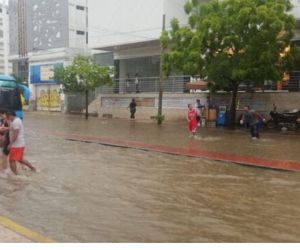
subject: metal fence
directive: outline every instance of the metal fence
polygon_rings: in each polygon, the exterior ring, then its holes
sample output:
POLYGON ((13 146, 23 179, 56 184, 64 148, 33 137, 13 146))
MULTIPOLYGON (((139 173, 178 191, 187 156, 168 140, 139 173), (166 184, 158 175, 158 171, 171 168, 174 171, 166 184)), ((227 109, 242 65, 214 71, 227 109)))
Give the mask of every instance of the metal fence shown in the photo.
POLYGON ((298 91, 296 92, 300 91, 300 71, 294 71, 290 73, 288 85, 287 86, 283 86, 284 91, 285 90, 292 91, 298 91))
MULTIPOLYGON (((160 81, 159 77, 146 77, 144 78, 137 78, 115 79, 114 78, 112 86, 105 85, 98 88, 96 90, 89 93, 89 103, 93 102, 100 94, 122 94, 145 93, 159 93, 159 85, 160 81)), ((165 79, 164 84, 164 93, 189 93, 190 91, 185 88, 187 83, 191 82, 192 76, 172 76, 165 79)), ((288 84, 280 86, 275 82, 266 82, 264 87, 264 91, 272 91, 283 90, 293 92, 300 91, 300 71, 295 71, 290 74, 288 84)), ((84 93, 68 93, 65 101, 67 110, 80 111, 85 108, 85 97, 84 93)), ((253 86, 244 84, 239 87, 240 91, 252 92, 256 90, 253 86)))
POLYGON ((265 90, 263 91, 282 91, 295 92, 299 92, 300 90, 300 71, 293 71, 289 73, 289 79, 286 81, 282 82, 266 81, 266 82, 263 89, 265 90))
MULTIPOLYGON (((99 87, 96 91, 96 95, 101 93, 102 94, 110 94, 117 93, 121 94, 134 93, 155 93, 159 91, 160 77, 146 77, 144 78, 134 78, 118 79, 114 79, 113 85, 109 86, 103 86, 99 87)), ((190 76, 172 76, 165 79, 164 84, 164 92, 175 93, 182 93, 186 92, 185 87, 186 83, 190 82, 190 76)))
MULTIPOLYGON (((134 78, 114 79, 111 86, 106 85, 98 88, 95 92, 96 96, 100 94, 119 94, 142 93, 155 93, 159 92, 159 85, 160 81, 159 77, 146 77, 142 78, 134 78)), ((300 91, 300 71, 294 71, 290 73, 288 82, 286 84, 280 85, 275 82, 271 81, 267 81, 264 86, 263 90, 268 91, 276 91, 283 90, 293 92, 300 91)), ((185 76, 171 76, 165 79, 164 84, 164 92, 169 93, 187 93, 190 91, 185 88, 187 83, 191 82, 192 77, 187 75, 185 76)), ((240 91, 255 91, 255 87, 252 86, 252 85, 242 84, 239 88, 240 91)))

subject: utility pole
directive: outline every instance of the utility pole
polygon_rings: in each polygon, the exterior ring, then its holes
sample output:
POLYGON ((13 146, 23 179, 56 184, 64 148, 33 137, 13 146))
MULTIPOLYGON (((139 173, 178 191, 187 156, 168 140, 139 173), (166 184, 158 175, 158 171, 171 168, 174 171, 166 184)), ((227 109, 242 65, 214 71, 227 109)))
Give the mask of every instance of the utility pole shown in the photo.
MULTIPOLYGON (((85 35, 85 44, 84 53, 86 57, 88 54, 88 22, 88 0, 86 0, 85 3, 85 35)), ((88 120, 89 116, 89 92, 87 89, 85 92, 85 104, 86 108, 85 119, 88 120)))
MULTIPOLYGON (((161 51, 160 66, 160 78, 159 91, 159 95, 158 110, 157 121, 158 125, 161 125, 163 121, 162 109, 163 101, 163 97, 164 81, 164 77, 165 79, 163 68, 164 60, 164 56, 165 48, 163 47, 161 47, 161 51)), ((165 30, 166 15, 164 13, 163 18, 162 32, 166 31, 165 30)))

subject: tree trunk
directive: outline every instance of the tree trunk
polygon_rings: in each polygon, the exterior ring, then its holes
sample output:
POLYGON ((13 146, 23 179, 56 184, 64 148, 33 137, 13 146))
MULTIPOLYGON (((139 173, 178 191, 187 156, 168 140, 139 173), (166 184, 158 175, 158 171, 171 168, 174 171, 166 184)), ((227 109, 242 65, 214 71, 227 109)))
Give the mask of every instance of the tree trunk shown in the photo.
POLYGON ((231 100, 230 113, 229 128, 235 128, 236 114, 236 106, 237 96, 238 88, 238 84, 234 84, 234 86, 232 92, 231 100))
POLYGON ((89 113, 88 112, 88 90, 86 90, 85 92, 86 106, 85 104, 86 108, 85 119, 88 120, 89 113))
MULTIPOLYGON (((160 125, 161 125, 163 121, 162 107, 163 103, 163 99, 164 81, 164 70, 163 72, 164 56, 165 50, 162 46, 161 49, 160 66, 160 76, 159 93, 159 100, 158 107, 157 124, 160 125)), ((162 32, 166 31, 165 30, 166 16, 164 13, 163 17, 162 32)))

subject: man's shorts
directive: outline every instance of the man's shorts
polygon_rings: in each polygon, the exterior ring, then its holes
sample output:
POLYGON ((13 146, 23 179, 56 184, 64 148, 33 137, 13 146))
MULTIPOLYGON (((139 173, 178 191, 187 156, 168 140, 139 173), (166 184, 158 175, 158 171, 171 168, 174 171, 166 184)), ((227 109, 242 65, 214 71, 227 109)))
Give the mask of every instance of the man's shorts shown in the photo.
POLYGON ((18 148, 10 148, 9 160, 15 161, 19 161, 23 160, 23 158, 25 147, 22 147, 18 148))

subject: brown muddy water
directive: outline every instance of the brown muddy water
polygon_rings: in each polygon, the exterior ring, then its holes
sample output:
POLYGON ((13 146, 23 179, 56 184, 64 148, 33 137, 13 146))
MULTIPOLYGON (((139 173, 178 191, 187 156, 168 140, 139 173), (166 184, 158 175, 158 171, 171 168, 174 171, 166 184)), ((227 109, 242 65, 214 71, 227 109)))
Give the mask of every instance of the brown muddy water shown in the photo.
POLYGON ((28 147, 27 158, 40 169, 37 174, 21 169, 21 175, 16 177, 11 175, 0 176, 0 215, 8 217, 27 227, 59 242, 300 242, 300 173, 268 170, 193 158, 105 146, 96 144, 75 142, 43 135, 28 125, 26 135, 28 147))

